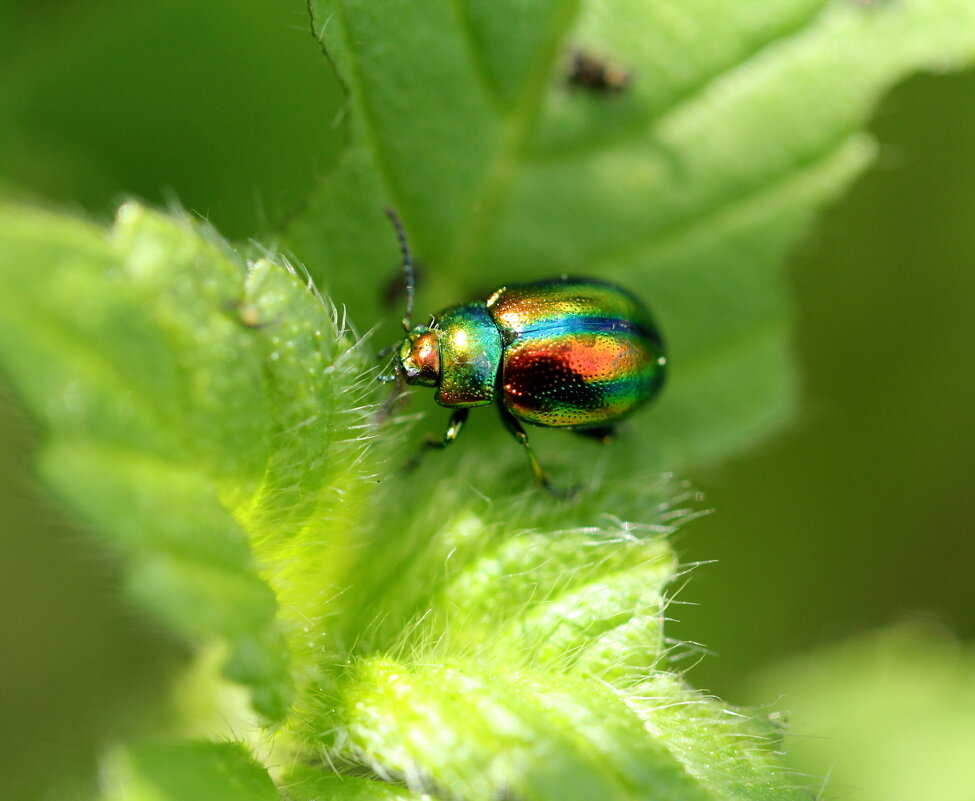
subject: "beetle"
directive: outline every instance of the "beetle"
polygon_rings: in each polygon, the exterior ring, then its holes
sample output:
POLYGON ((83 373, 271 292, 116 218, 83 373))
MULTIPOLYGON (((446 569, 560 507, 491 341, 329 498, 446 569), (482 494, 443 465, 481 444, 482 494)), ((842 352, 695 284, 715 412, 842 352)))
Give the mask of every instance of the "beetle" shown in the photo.
POLYGON ((509 284, 494 291, 486 300, 452 306, 434 315, 430 325, 413 325, 415 285, 412 257, 405 232, 395 210, 385 209, 399 240, 406 282, 406 313, 401 323, 406 337, 380 355, 394 351, 393 374, 380 379, 436 388, 435 402, 452 410, 447 429, 441 440, 428 434, 423 448, 445 448, 457 439, 473 407, 495 404, 505 427, 525 450, 536 484, 555 495, 561 495, 542 468, 530 444, 522 423, 549 428, 561 428, 608 441, 617 422, 661 393, 668 367, 662 337, 648 309, 628 290, 597 279, 565 276, 527 283, 509 284))

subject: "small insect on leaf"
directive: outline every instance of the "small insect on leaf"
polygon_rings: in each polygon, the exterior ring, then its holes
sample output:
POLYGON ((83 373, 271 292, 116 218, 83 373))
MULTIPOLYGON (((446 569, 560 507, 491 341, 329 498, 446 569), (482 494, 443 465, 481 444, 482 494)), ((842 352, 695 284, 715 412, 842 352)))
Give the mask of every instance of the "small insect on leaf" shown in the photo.
POLYGON ((570 87, 587 90, 595 94, 613 95, 627 90, 632 80, 632 73, 623 67, 586 51, 576 50, 570 55, 567 70, 567 81, 570 87))

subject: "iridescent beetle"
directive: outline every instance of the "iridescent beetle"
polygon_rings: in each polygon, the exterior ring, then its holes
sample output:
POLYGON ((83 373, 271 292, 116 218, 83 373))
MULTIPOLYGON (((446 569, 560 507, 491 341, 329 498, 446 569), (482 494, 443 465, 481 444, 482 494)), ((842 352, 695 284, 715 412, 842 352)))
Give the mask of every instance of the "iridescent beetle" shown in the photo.
POLYGON ((424 447, 444 448, 456 440, 472 407, 495 403, 506 428, 525 449, 536 484, 558 495, 532 450, 521 422, 548 428, 561 428, 607 440, 619 420, 658 395, 664 383, 667 362, 660 333, 645 306, 625 289, 603 281, 569 276, 501 287, 486 300, 450 307, 434 315, 431 325, 412 325, 415 285, 410 249, 402 225, 393 209, 385 209, 399 238, 406 281, 406 314, 402 322, 406 335, 393 359, 394 374, 381 379, 436 387, 435 402, 453 410, 442 440, 428 435, 424 447))

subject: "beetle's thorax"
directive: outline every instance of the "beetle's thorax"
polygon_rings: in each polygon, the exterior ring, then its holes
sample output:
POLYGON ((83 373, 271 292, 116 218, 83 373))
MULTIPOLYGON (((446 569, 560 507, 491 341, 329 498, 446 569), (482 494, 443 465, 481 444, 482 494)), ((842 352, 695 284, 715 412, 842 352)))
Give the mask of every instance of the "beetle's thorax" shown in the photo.
POLYGON ((441 331, 424 326, 416 326, 409 333, 400 347, 399 360, 405 380, 410 384, 417 384, 425 386, 437 386, 441 373, 439 336, 441 331))

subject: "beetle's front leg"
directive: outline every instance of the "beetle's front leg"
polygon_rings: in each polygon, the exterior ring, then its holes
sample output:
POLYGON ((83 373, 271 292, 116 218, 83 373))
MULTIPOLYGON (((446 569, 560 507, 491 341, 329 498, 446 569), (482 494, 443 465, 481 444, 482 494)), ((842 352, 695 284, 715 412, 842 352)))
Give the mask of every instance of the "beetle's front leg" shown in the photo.
POLYGON ((467 420, 469 412, 469 408, 461 408, 453 411, 450 418, 447 429, 442 438, 438 438, 434 435, 427 433, 424 438, 420 450, 408 465, 408 469, 415 468, 424 454, 431 449, 444 449, 455 441, 467 420))
POLYGON ((529 442, 527 434, 519 422, 503 405, 499 404, 499 409, 502 420, 507 430, 525 450, 535 481, 538 486, 557 498, 568 500, 575 494, 574 490, 564 491, 557 488, 543 469, 529 442))
POLYGON ((441 441, 437 441, 432 435, 428 434, 428 438, 425 443, 428 447, 443 449, 455 441, 467 420, 469 412, 469 408, 460 408, 452 412, 447 429, 441 441))

